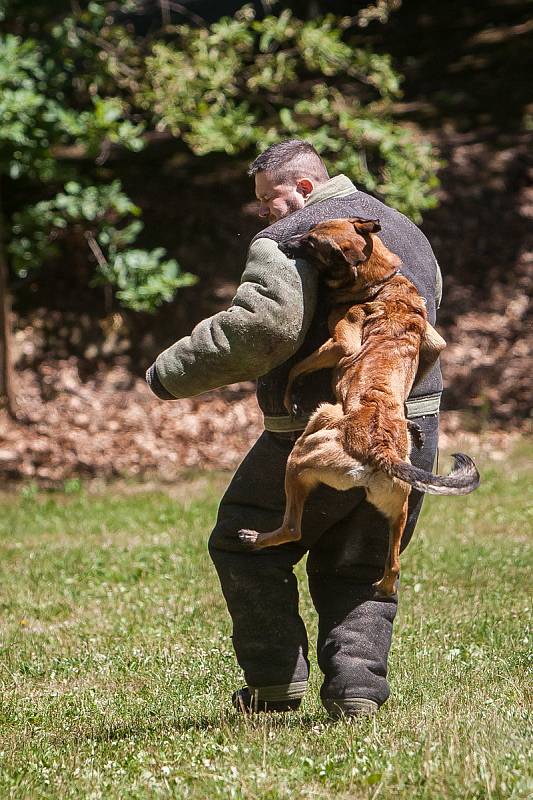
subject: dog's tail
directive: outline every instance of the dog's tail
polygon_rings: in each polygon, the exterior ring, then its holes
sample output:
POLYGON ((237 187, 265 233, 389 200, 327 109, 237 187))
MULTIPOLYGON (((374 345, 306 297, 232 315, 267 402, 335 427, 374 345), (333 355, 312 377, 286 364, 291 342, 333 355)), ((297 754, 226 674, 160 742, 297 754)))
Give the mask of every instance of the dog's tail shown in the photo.
POLYGON ((480 476, 474 461, 467 455, 460 453, 453 454, 454 462, 452 470, 447 476, 436 475, 401 461, 390 461, 386 463, 382 461, 379 465, 381 469, 389 475, 409 484, 414 488, 425 493, 440 495, 461 495, 470 493, 477 488, 480 482, 480 476))

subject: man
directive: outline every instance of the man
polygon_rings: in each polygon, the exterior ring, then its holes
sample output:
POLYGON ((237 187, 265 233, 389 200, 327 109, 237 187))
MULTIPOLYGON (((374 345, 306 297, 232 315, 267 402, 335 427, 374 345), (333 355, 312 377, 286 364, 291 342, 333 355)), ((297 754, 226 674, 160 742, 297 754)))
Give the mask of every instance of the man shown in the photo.
MULTIPOLYGON (((333 401, 330 369, 303 377, 294 385, 295 416, 287 416, 282 400, 290 367, 328 338, 326 304, 314 269, 303 261, 288 259, 277 244, 325 219, 356 217, 379 219, 383 243, 402 258, 402 270, 426 299, 430 323, 434 323, 440 295, 440 273, 431 247, 419 229, 404 216, 359 190, 342 174, 330 180, 325 166, 310 143, 294 140, 272 145, 252 163, 248 174, 254 175, 261 216, 271 224, 253 239, 240 285, 229 309, 199 323, 190 334, 163 352, 146 375, 152 390, 162 399, 183 398, 234 382, 257 378, 257 398, 264 415, 265 430, 237 470, 221 502, 209 547, 233 622, 233 645, 247 685, 232 696, 235 707, 248 712, 297 709, 305 692, 309 673, 307 634, 298 610, 298 592, 293 567, 306 553, 310 593, 319 616, 318 661, 324 677, 320 698, 331 717, 373 713, 388 699, 387 662, 398 598, 377 598, 371 585, 381 576, 387 552, 388 525, 366 498, 362 489, 340 492, 322 485, 307 499, 301 541, 258 551, 247 551, 237 538, 240 528, 268 531, 279 526, 285 506, 284 479, 286 461, 294 443, 319 401, 333 401)), ((438 365, 413 391, 405 412, 425 433, 425 445, 411 454, 412 463, 429 471, 433 467, 437 446, 439 401, 442 387, 438 365)), ((403 545, 410 540, 421 507, 422 496, 413 490, 403 545)))

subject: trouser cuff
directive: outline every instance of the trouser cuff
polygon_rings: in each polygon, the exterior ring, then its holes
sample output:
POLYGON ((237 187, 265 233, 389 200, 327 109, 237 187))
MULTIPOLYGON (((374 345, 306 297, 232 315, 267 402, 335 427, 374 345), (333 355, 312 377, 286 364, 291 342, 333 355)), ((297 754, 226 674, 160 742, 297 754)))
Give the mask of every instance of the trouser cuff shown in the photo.
POLYGON ((351 698, 336 698, 338 699, 326 698, 322 699, 323 705, 331 718, 338 719, 344 716, 359 716, 372 715, 376 713, 379 707, 377 702, 369 699, 357 697, 351 698))
POLYGON ((305 694, 307 687, 307 681, 298 681, 284 684, 262 687, 255 687, 249 686, 249 690, 254 699, 261 702, 272 702, 294 700, 301 699, 305 694))

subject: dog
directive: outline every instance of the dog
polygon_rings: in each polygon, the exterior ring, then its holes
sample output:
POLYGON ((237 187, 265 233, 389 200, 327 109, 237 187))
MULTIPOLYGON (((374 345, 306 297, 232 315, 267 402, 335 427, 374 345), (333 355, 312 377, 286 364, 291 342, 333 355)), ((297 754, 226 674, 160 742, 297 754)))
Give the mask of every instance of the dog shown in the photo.
POLYGON ((341 491, 363 486, 367 498, 389 522, 389 547, 383 577, 373 585, 379 595, 390 596, 395 593, 400 566, 399 553, 408 511, 408 500, 412 487, 426 493, 459 495, 471 492, 479 485, 479 474, 473 459, 461 453, 454 454, 454 466, 449 476, 438 476, 410 465, 409 458, 412 441, 420 447, 423 443, 420 429, 405 419, 404 404, 412 388, 428 371, 447 344, 428 321, 425 302, 413 284, 399 272, 401 262, 398 256, 389 251, 376 234, 380 229, 379 220, 352 218, 321 222, 305 233, 281 244, 280 248, 289 256, 302 257, 316 265, 329 289, 331 308, 328 320, 330 338, 313 353, 293 367, 289 375, 285 399, 286 410, 291 411, 291 387, 297 377, 322 368, 333 368, 333 386, 337 403, 322 403, 311 417, 289 456, 285 475, 286 507, 283 522, 278 529, 268 532, 241 530, 238 535, 242 543, 252 550, 300 540, 302 515, 307 496, 320 482, 341 491))

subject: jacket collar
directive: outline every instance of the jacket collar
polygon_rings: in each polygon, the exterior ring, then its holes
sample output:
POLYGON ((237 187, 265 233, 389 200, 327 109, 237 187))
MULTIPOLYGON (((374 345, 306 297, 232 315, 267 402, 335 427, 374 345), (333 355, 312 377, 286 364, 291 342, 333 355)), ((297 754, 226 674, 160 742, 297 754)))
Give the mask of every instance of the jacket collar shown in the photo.
POLYGON ((339 174, 318 187, 313 191, 306 203, 305 208, 322 201, 350 195, 356 192, 357 188, 347 176, 343 174, 339 174))

